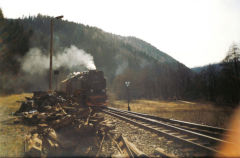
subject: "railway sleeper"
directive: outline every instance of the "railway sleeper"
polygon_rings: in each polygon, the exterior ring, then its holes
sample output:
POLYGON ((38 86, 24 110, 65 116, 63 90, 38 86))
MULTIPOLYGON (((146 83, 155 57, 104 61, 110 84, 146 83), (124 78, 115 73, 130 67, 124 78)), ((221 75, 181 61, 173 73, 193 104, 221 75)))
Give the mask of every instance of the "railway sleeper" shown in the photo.
POLYGON ((179 142, 183 143, 184 141, 184 146, 192 148, 194 148, 196 151, 205 153, 205 156, 210 155, 214 153, 219 153, 219 152, 212 148, 206 147, 201 144, 196 144, 198 143, 193 142, 180 138, 176 136, 171 135, 166 132, 160 131, 162 130, 158 130, 148 127, 144 126, 140 123, 135 120, 131 119, 129 119, 129 117, 124 116, 117 114, 111 113, 113 112, 106 112, 108 111, 104 112, 108 114, 122 119, 128 122, 130 122, 134 124, 142 127, 156 133, 161 136, 163 136, 168 139, 173 140, 173 139, 178 142, 181 143, 179 142))
POLYGON ((142 113, 132 112, 133 111, 129 112, 131 111, 122 110, 114 108, 108 107, 108 109, 116 111, 122 111, 122 112, 134 114, 145 117, 157 120, 158 121, 165 122, 163 123, 176 124, 176 121, 179 126, 185 126, 189 128, 195 128, 199 130, 204 130, 214 132, 219 134, 220 135, 224 133, 226 133, 226 131, 230 131, 228 129, 224 129, 222 128, 216 127, 205 125, 199 124, 188 122, 178 120, 162 118, 162 117, 155 116, 142 113))
MULTIPOLYGON (((167 123, 162 123, 158 121, 152 119, 141 117, 143 116, 139 116, 135 114, 124 112, 113 110, 117 112, 116 113, 127 116, 129 118, 131 118, 137 121, 137 119, 142 121, 140 122, 145 122, 156 125, 163 126, 167 128, 172 128, 170 129, 176 131, 174 132, 179 132, 188 133, 188 135, 192 135, 194 137, 199 137, 199 139, 208 139, 214 142, 218 141, 219 142, 224 142, 229 143, 231 142, 227 142, 217 138, 212 137, 205 135, 192 131, 186 130, 188 129, 183 129, 183 128, 170 125, 165 124, 167 123)), ((168 132, 167 130, 166 132, 168 132)))

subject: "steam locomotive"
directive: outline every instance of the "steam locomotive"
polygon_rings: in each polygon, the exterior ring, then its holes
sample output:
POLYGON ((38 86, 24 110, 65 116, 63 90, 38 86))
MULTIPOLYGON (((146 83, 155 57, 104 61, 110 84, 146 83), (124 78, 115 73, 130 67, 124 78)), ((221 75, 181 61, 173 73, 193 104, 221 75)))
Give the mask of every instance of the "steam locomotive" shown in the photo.
POLYGON ((106 78, 105 80, 103 71, 94 70, 91 70, 82 72, 76 74, 68 79, 62 81, 60 87, 60 91, 72 96, 80 103, 84 105, 91 106, 106 106, 107 95, 106 94, 106 78))

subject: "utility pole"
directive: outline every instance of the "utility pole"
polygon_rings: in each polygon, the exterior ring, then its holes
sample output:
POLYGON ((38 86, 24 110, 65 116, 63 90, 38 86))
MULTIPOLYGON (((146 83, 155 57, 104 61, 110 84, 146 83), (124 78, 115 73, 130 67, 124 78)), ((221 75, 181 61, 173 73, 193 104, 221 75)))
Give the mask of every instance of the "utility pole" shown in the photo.
POLYGON ((59 70, 55 70, 54 72, 55 82, 55 91, 58 91, 58 80, 59 70))
POLYGON ((50 63, 49 78, 49 91, 52 91, 52 57, 53 51, 52 53, 53 49, 53 19, 51 19, 51 21, 50 26, 51 24, 50 29, 51 36, 50 41, 50 63))
POLYGON ((50 35, 51 33, 50 37, 51 35, 50 42, 50 61, 49 76, 49 90, 51 93, 52 89, 52 62, 53 48, 53 20, 56 19, 60 19, 64 17, 62 16, 58 16, 53 19, 51 19, 50 28, 50 35))

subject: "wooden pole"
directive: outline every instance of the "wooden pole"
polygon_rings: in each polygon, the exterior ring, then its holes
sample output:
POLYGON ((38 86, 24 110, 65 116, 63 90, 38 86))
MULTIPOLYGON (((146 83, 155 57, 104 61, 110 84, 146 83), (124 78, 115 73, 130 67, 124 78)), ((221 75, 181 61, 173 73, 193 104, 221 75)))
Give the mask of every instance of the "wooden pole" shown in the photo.
POLYGON ((49 77, 49 91, 52 91, 52 61, 53 47, 53 19, 51 19, 50 34, 51 32, 50 46, 50 62, 49 77))

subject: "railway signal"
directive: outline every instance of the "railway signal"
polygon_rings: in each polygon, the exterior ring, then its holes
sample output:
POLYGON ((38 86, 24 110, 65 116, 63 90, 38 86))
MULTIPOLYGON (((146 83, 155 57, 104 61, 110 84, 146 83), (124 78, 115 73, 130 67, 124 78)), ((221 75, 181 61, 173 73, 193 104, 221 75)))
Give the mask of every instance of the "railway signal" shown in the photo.
POLYGON ((129 91, 130 83, 132 82, 128 81, 125 81, 125 84, 127 88, 128 102, 128 111, 131 111, 129 103, 130 101, 130 96, 129 91))

